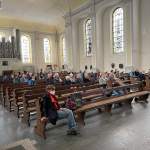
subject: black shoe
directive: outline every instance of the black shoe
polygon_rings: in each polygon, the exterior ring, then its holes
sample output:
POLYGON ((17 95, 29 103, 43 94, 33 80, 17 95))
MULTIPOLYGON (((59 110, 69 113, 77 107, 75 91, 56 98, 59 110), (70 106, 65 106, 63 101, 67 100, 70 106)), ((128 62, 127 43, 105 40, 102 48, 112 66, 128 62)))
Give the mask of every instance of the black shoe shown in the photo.
POLYGON ((70 129, 67 131, 67 135, 76 135, 80 133, 75 129, 70 129))

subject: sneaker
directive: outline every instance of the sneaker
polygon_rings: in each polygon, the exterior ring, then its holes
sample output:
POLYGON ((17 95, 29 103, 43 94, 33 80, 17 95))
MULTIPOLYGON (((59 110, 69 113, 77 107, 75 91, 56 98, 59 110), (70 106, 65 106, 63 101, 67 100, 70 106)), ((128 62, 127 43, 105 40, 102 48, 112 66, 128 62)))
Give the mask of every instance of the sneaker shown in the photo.
POLYGON ((71 129, 67 130, 67 135, 76 135, 80 133, 76 130, 78 129, 71 129))

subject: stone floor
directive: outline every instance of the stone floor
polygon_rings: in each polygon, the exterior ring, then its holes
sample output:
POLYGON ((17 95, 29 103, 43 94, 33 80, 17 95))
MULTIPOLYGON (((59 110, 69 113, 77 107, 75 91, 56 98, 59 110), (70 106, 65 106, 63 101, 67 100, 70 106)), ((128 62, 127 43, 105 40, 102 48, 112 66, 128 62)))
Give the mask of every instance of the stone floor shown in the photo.
POLYGON ((28 138, 36 141, 36 146, 37 150, 150 150, 150 104, 145 105, 141 104, 133 103, 133 108, 132 110, 126 106, 120 109, 115 109, 112 116, 106 113, 99 114, 97 111, 93 111, 87 114, 86 122, 86 126, 80 129, 80 134, 76 136, 67 136, 65 132, 67 128, 65 120, 62 120, 58 122, 57 126, 48 126, 47 133, 48 139, 44 140, 34 134, 33 129, 35 123, 34 120, 30 128, 23 124, 18 120, 14 114, 9 112, 0 105, 0 145, 11 143, 23 139, 28 138))

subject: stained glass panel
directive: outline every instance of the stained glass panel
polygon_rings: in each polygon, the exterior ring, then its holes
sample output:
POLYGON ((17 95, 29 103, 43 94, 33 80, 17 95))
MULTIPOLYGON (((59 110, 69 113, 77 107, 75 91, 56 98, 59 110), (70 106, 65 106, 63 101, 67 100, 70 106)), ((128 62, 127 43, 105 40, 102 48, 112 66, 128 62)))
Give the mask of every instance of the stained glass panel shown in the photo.
POLYGON ((25 35, 21 36, 21 45, 22 55, 22 59, 23 63, 31 63, 32 58, 31 57, 31 40, 29 36, 23 36, 25 35))
POLYGON ((87 56, 91 56, 92 52, 92 20, 90 19, 88 19, 85 24, 85 42, 86 54, 87 56))
POLYGON ((118 8, 114 11, 113 16, 113 45, 114 53, 119 53, 124 51, 124 32, 123 17, 123 8, 118 8))

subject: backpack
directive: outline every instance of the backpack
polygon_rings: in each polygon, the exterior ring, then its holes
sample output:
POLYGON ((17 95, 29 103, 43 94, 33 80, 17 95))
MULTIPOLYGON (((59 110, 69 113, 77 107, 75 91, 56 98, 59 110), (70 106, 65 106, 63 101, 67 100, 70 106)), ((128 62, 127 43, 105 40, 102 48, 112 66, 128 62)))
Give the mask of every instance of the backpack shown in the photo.
POLYGON ((66 107, 67 108, 71 110, 74 110, 82 106, 83 104, 82 96, 80 92, 76 92, 72 94, 71 94, 66 101, 65 105, 66 107))
POLYGON ((65 103, 65 107, 71 110, 75 110, 76 108, 76 104, 74 100, 70 97, 68 97, 65 103))

